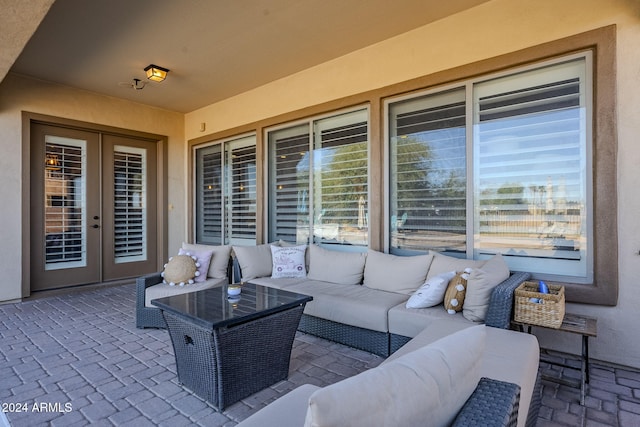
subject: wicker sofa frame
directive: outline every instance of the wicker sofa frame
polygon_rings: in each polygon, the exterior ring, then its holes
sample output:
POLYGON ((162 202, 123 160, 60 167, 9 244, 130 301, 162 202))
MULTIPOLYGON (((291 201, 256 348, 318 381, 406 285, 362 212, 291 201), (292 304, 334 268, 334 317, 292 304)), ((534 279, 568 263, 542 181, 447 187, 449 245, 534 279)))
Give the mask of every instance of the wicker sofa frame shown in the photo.
MULTIPOLYGON (((157 284, 161 283, 163 279, 160 272, 156 272, 136 278, 136 324, 137 328, 162 328, 166 330, 167 326, 160 309, 153 307, 149 307, 145 306, 145 297, 146 289, 157 284)), ((230 257, 227 269, 227 278, 233 278, 233 262, 230 257)))
MULTIPOLYGON (((371 330, 344 324, 310 315, 303 314, 298 330, 313 335, 332 341, 382 356, 387 357, 408 342, 412 338, 399 335, 371 330)), ((513 297, 515 289, 523 282, 529 279, 530 274, 525 272, 515 272, 493 289, 485 323, 486 325, 509 330, 513 309, 513 297)), ((241 281, 242 273, 238 262, 234 257, 233 262, 233 277, 236 282, 241 281)))

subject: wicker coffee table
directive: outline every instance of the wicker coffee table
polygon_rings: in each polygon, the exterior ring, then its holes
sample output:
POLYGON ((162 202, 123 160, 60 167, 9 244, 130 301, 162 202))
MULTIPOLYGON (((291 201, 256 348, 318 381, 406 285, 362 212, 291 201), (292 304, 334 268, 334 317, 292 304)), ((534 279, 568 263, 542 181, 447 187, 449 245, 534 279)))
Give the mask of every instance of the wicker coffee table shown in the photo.
POLYGON ((174 347, 178 379, 181 384, 212 404, 220 410, 252 394, 288 377, 291 348, 304 307, 313 297, 272 288, 251 284, 244 284, 239 297, 227 297, 227 285, 205 290, 152 300, 152 304, 161 309, 174 347))

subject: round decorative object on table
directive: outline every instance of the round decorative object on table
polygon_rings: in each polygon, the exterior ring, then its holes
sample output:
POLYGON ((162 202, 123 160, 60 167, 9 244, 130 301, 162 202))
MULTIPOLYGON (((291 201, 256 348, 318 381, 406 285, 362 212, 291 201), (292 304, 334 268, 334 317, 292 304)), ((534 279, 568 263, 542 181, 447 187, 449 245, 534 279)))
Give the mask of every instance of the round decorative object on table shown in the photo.
POLYGON ((241 286, 239 285, 229 285, 227 288, 227 292, 229 296, 235 296, 240 295, 241 291, 241 286))

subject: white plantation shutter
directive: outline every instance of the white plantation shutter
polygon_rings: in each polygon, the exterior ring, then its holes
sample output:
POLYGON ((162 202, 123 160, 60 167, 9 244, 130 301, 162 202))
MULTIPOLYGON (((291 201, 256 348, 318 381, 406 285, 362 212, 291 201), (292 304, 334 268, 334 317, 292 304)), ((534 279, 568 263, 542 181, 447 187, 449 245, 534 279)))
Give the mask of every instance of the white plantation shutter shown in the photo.
POLYGON ((146 260, 147 245, 146 238, 146 183, 144 182, 146 174, 146 150, 137 148, 121 146, 114 146, 114 255, 116 263, 146 260))
POLYGON ((195 231, 197 243, 217 245, 222 244, 255 244, 256 234, 256 158, 255 135, 195 149, 195 217, 195 231))
POLYGON ((223 220, 222 211, 222 144, 211 146, 196 150, 196 242, 214 245, 219 245, 223 243, 222 230, 222 224, 223 220))
POLYGON ((255 139, 251 137, 246 139, 232 142, 225 144, 226 152, 226 195, 227 200, 226 209, 226 227, 225 231, 227 243, 234 244, 255 244, 256 238, 256 152, 255 139))
POLYGON ((585 59, 576 60, 481 83, 474 88, 474 124, 476 129, 474 146, 476 202, 476 250, 480 253, 508 252, 514 257, 534 257, 544 263, 547 272, 562 273, 568 270, 548 261, 559 260, 575 261, 574 270, 584 269, 586 233, 587 179, 587 159, 585 99, 585 59))
POLYGON ((413 249, 436 249, 461 252, 466 251, 466 181, 465 92, 463 88, 448 92, 435 94, 396 103, 390 106, 390 233, 392 250, 413 249))
POLYGON ((272 132, 269 139, 270 153, 269 180, 270 184, 269 241, 283 240, 288 242, 304 244, 308 243, 309 229, 309 157, 309 126, 306 124, 301 126, 272 132))
POLYGON ((281 240, 301 244, 311 241, 315 243, 368 246, 368 110, 358 110, 322 119, 312 120, 303 124, 269 132, 269 241, 281 240))
POLYGON ((50 270, 86 266, 86 141, 59 137, 47 135, 45 151, 45 236, 45 269, 50 270))
POLYGON ((368 242, 368 131, 367 112, 363 110, 317 121, 314 126, 313 177, 314 223, 313 228, 314 242, 319 243, 334 243, 367 246, 368 242))

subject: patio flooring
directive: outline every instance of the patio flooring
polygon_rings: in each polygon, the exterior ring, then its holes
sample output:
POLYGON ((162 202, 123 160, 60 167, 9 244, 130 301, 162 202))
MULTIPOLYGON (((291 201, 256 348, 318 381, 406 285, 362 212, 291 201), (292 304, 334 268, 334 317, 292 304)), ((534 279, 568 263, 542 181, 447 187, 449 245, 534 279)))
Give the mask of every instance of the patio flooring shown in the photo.
MULTIPOLYGON (((289 378, 249 397, 220 412, 177 383, 173 351, 167 331, 135 328, 135 293, 133 284, 70 291, 69 292, 43 293, 25 302, 0 305, 0 402, 11 426, 136 426, 233 426, 268 403, 304 383, 327 385, 376 366, 384 359, 377 356, 301 333, 297 334, 292 355, 289 378)), ((640 371, 593 361, 590 387, 585 407, 579 405, 579 390, 547 381, 543 382, 543 402, 537 426, 640 426, 640 371)), ((570 369, 559 369, 543 363, 541 369, 551 375, 576 378, 577 373, 570 369)), ((4 419, 0 412, 0 427, 4 419)))

